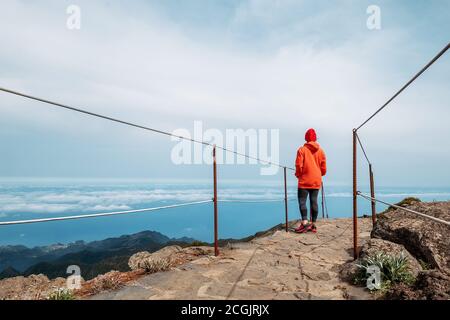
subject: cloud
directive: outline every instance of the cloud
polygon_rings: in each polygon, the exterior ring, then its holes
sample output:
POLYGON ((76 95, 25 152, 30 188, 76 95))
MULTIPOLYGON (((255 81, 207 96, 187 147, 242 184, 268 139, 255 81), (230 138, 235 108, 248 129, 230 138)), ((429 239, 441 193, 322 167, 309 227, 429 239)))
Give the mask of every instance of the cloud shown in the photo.
POLYGON ((132 209, 128 206, 124 205, 106 205, 108 206, 101 205, 97 205, 93 207, 89 207, 83 210, 86 211, 106 211, 123 210, 128 210, 132 209))
MULTIPOLYGON (((137 4, 124 8, 117 4, 107 7, 102 3, 81 1, 82 15, 82 29, 78 32, 65 29, 65 6, 57 2, 51 2, 45 7, 19 2, 8 2, 0 14, 0 21, 15 32, 0 31, 0 41, 5 44, 0 56, 4 70, 0 75, 0 85, 9 87, 109 115, 171 131, 177 128, 191 128, 193 120, 203 120, 208 127, 225 128, 277 128, 281 129, 282 149, 294 153, 301 140, 302 130, 312 126, 317 128, 327 149, 330 160, 339 165, 348 162, 349 131, 380 106, 418 70, 443 45, 437 40, 430 45, 428 38, 409 31, 408 24, 398 25, 387 19, 392 12, 400 14, 397 7, 382 5, 386 19, 380 32, 370 32, 365 28, 366 8, 353 2, 318 4, 314 1, 240 1, 221 22, 221 27, 203 34, 200 30, 208 27, 189 28, 194 22, 186 20, 177 24, 169 14, 162 15, 156 4, 137 4)), ((2 126, 1 138, 6 140, 6 136, 21 137, 27 143, 43 147, 20 149, 16 144, 6 144, 10 155, 0 167, 0 174, 28 171, 24 161, 15 161, 25 152, 40 155, 35 157, 36 168, 55 175, 65 172, 76 175, 92 168, 93 173, 104 170, 107 174, 125 176, 132 170, 154 173, 153 166, 169 159, 162 146, 167 140, 125 128, 17 98, 1 94, 2 118, 26 128, 2 126), (141 158, 149 159, 127 167, 121 164, 141 158), (71 159, 70 166, 57 170, 71 159), (53 150, 57 155, 44 157, 53 150)), ((362 133, 371 146, 371 154, 387 173, 383 181, 405 179, 405 173, 396 174, 383 162, 384 152, 409 152, 414 162, 419 155, 417 143, 430 143, 428 137, 417 132, 432 132, 434 146, 445 145, 445 139, 450 133, 448 125, 434 125, 450 115, 445 103, 450 97, 446 85, 449 64, 447 60, 434 67, 362 133)), ((450 153, 435 147, 427 149, 431 156, 450 160, 450 153)), ((336 181, 348 179, 343 170, 330 170, 330 179, 336 181)), ((169 177, 174 173, 170 164, 162 164, 163 169, 169 177)), ((222 10, 225 4, 221 3, 210 10, 222 10)), ((184 176, 189 176, 191 170, 181 170, 184 176)))
POLYGON ((4 212, 11 212, 32 213, 54 213, 65 212, 77 209, 78 206, 71 205, 57 204, 33 203, 23 203, 19 204, 6 204, 1 207, 4 212))

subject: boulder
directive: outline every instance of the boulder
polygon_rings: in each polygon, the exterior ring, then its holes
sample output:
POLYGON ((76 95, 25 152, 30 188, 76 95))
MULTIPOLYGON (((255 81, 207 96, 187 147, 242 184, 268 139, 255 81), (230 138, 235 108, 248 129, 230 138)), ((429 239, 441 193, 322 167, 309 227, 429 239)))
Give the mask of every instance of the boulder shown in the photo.
POLYGON ((57 278, 50 281, 47 276, 40 274, 38 275, 31 275, 27 277, 20 276, 6 279, 0 281, 0 300, 10 300, 8 299, 17 300, 26 300, 45 299, 53 292, 58 289, 66 287, 66 279, 62 278, 57 278))
MULTIPOLYGON (((400 244, 417 259, 424 260, 432 269, 436 268, 443 272, 450 274, 450 236, 450 226, 398 209, 396 209, 380 215, 371 233, 372 238, 377 238, 400 244)), ((407 206, 410 209, 429 215, 448 221, 450 221, 450 202, 435 202, 431 203, 413 203, 407 206)))
POLYGON ((438 270, 428 270, 420 273, 416 282, 415 286, 416 290, 420 290, 423 297, 427 299, 440 300, 450 300, 450 276, 441 272, 438 270))
POLYGON ((403 245, 398 244, 385 240, 375 238, 371 238, 361 249, 360 254, 360 258, 363 259, 369 256, 374 256, 377 252, 382 252, 388 255, 395 256, 405 255, 408 260, 409 268, 411 272, 416 277, 422 269, 420 263, 407 251, 403 245))
POLYGON ((450 277, 438 270, 430 270, 426 271, 419 272, 416 283, 412 287, 402 284, 398 284, 391 288, 386 294, 385 299, 398 300, 450 300, 450 277))
POLYGON ((137 253, 131 256, 128 263, 129 266, 132 270, 145 269, 149 271, 159 271, 155 269, 163 270, 170 266, 175 257, 174 256, 178 253, 182 251, 182 247, 175 245, 165 247, 153 253, 150 253, 146 251, 137 253))
POLYGON ((358 270, 358 269, 355 263, 351 262, 348 262, 339 267, 338 273, 340 278, 341 279, 347 282, 352 283, 352 282, 354 275, 358 270))
POLYGON ((186 254, 194 256, 201 256, 214 254, 214 248, 205 246, 202 246, 198 247, 188 247, 183 249, 183 252, 186 254))
POLYGON ((132 255, 129 259, 128 264, 131 270, 134 270, 143 269, 142 262, 146 260, 151 258, 151 253, 147 251, 142 251, 144 252, 139 252, 135 254, 132 255))

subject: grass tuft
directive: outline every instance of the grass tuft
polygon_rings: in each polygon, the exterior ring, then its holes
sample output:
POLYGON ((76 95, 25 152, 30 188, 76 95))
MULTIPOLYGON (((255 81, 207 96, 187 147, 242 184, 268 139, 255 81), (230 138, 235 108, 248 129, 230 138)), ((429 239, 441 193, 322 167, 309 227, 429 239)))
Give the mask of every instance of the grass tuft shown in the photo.
MULTIPOLYGON (((398 206, 403 207, 407 207, 416 203, 420 203, 422 201, 418 198, 414 197, 408 197, 404 199, 397 203, 395 204, 398 206)), ((396 210, 396 208, 391 206, 390 205, 387 209, 377 215, 382 215, 389 212, 396 210)))
POLYGON ((47 298, 47 300, 75 300, 75 297, 72 291, 68 289, 60 288, 50 294, 47 298))
MULTIPOLYGON (((400 283, 410 286, 415 282, 415 278, 410 269, 408 259, 403 253, 397 256, 389 255, 383 252, 379 252, 363 259, 357 264, 358 270, 354 276, 353 280, 355 284, 366 285, 367 279, 372 275, 367 272, 367 269, 371 266, 377 266, 380 270, 381 282, 381 286, 380 290, 383 292, 390 288, 393 284, 400 283)), ((372 291, 377 291, 377 289, 373 289, 372 291)))

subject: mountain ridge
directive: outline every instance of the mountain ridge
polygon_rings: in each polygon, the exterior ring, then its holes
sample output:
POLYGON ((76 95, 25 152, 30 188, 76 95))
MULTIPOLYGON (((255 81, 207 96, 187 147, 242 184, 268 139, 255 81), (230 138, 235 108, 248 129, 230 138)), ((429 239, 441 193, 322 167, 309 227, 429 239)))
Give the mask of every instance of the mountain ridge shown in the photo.
POLYGON ((31 248, 21 245, 0 246, 0 279, 7 278, 11 276, 23 275, 25 276, 37 273, 41 273, 45 274, 50 278, 55 278, 61 276, 67 276, 66 271, 67 266, 72 264, 79 265, 87 279, 94 277, 109 268, 109 270, 114 269, 121 271, 128 271, 127 259, 136 252, 144 250, 152 252, 160 249, 165 246, 176 244, 184 246, 197 241, 195 239, 186 237, 178 238, 170 238, 156 231, 145 230, 131 235, 123 235, 119 237, 112 237, 102 240, 87 242, 80 240, 67 244, 53 244, 46 246, 37 246, 31 248))

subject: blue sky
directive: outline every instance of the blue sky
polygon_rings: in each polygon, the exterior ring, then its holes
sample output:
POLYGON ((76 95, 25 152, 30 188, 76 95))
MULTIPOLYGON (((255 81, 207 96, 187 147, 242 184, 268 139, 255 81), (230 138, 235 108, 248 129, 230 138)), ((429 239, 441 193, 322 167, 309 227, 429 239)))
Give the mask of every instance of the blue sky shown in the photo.
MULTIPOLYGON (((351 176, 351 130, 381 105, 450 40, 449 1, 300 1, 296 0, 188 1, 162 0, 149 1, 9 1, 2 5, 0 16, 0 86, 23 91, 97 112, 169 131, 179 128, 192 129, 194 120, 202 120, 206 128, 274 128, 280 130, 280 161, 292 166, 297 148, 303 143, 304 130, 315 127, 329 160, 328 184, 349 184, 351 176), (81 30, 71 31, 66 28, 66 7, 76 3, 81 9, 81 30), (381 8, 381 30, 371 31, 366 28, 366 8, 373 3, 381 8)), ((174 166, 170 160, 170 151, 175 144, 165 137, 144 132, 0 93, 0 177, 175 178, 210 178, 211 171, 209 166, 174 166)), ((448 186, 450 170, 444 166, 450 162, 449 89, 450 62, 448 53, 360 133, 376 171, 377 183, 381 185, 448 186)), ((259 168, 255 166, 224 166, 219 169, 223 178, 259 179, 259 168)))

